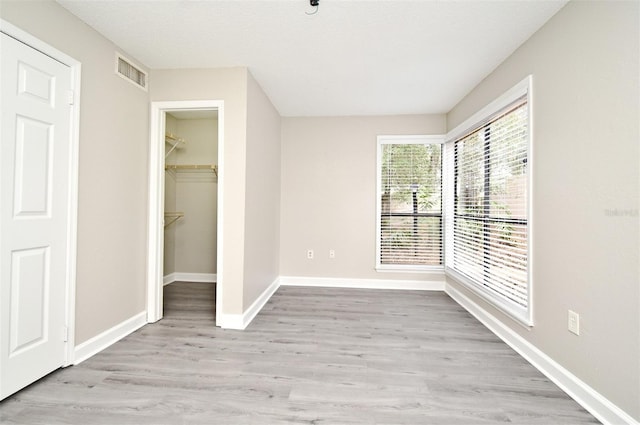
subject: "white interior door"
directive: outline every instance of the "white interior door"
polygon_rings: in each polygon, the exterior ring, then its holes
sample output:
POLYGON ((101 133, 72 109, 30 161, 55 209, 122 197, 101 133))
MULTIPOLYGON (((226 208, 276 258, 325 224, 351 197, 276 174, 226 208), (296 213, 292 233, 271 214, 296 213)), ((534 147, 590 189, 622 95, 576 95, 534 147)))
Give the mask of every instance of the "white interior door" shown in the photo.
POLYGON ((1 33, 1 102, 0 201, 0 400, 64 365, 66 352, 66 293, 69 276, 70 177, 71 121, 70 91, 72 82, 72 73, 69 67, 6 35, 1 33))

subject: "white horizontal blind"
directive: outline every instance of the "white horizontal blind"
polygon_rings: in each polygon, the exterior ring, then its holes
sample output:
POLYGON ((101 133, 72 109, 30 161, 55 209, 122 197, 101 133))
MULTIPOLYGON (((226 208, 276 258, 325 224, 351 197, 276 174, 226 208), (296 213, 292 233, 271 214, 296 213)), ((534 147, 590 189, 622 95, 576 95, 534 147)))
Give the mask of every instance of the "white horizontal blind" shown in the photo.
POLYGON ((527 94, 490 117, 478 128, 447 145, 447 172, 452 174, 447 181, 453 184, 453 196, 448 199, 447 214, 451 214, 453 219, 447 221, 447 237, 451 239, 446 260, 447 266, 494 296, 522 311, 528 310, 528 192, 528 124, 529 120, 527 94))
POLYGON ((378 266, 442 266, 442 202, 441 143, 409 142, 400 140, 395 142, 381 142, 379 146, 379 198, 378 217, 379 229, 378 252, 378 266))

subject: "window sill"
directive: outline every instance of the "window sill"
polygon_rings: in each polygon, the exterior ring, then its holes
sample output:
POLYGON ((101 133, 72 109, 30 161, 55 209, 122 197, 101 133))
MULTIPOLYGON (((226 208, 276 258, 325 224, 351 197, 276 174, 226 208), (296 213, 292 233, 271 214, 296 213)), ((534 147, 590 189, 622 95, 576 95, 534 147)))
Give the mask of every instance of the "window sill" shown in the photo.
POLYGON ((520 306, 516 306, 506 301, 492 293, 456 271, 446 267, 445 273, 446 277, 452 280, 468 290, 519 324, 528 329, 532 328, 534 324, 530 310, 520 306))
POLYGON ((399 265, 376 265, 375 269, 377 272, 404 273, 431 273, 444 272, 444 266, 423 266, 405 265, 407 266, 399 265))

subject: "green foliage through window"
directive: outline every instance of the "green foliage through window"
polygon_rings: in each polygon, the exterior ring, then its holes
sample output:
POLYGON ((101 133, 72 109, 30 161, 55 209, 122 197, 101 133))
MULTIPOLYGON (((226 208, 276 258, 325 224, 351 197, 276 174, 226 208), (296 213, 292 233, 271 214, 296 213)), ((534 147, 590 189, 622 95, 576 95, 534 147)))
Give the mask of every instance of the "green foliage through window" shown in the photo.
POLYGON ((524 96, 474 131, 446 146, 453 172, 453 219, 450 223, 452 240, 447 256, 447 266, 498 296, 525 309, 528 305, 528 235, 527 198, 528 179, 527 170, 528 132, 528 101, 524 96))
POLYGON ((442 174, 441 145, 436 143, 382 143, 381 147, 380 170, 380 228, 379 263, 383 265, 442 265, 442 174))

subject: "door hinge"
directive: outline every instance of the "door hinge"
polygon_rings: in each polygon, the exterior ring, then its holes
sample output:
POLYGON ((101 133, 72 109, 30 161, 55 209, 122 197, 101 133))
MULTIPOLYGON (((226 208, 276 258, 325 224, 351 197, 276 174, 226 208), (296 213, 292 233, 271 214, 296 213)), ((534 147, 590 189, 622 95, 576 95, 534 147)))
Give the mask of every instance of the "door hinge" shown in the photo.
POLYGON ((62 332, 63 338, 63 342, 68 342, 69 338, 69 328, 66 326, 64 326, 62 332))
POLYGON ((73 105, 74 103, 75 95, 73 90, 68 90, 67 93, 67 101, 68 105, 73 105))

